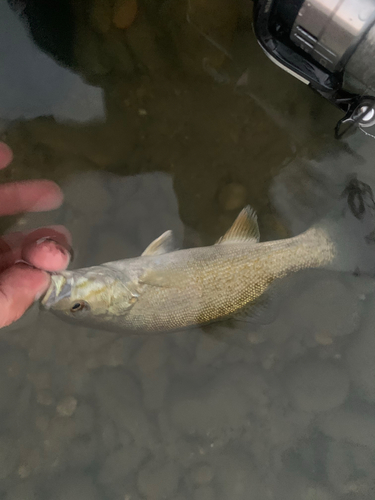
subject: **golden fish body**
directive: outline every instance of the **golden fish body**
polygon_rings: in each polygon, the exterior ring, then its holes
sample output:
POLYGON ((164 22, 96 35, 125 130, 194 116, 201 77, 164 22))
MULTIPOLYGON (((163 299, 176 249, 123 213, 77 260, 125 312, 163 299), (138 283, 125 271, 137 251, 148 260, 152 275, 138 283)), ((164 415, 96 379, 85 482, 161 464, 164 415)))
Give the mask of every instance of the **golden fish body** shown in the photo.
POLYGON ((365 242, 365 237, 374 227, 374 203, 362 192, 366 209, 365 216, 361 222, 347 204, 332 217, 318 224, 299 236, 279 241, 259 243, 259 232, 255 214, 249 207, 243 210, 231 228, 219 242, 214 246, 172 251, 172 234, 168 231, 150 245, 140 257, 105 264, 75 271, 68 271, 52 277, 51 285, 42 302, 45 307, 67 318, 110 329, 149 332, 178 330, 185 327, 204 324, 234 316, 238 313, 245 311, 249 314, 258 307, 260 302, 272 288, 275 281, 291 273, 310 268, 326 268, 338 270, 355 270, 359 257, 373 258, 371 245, 365 242), (359 228, 361 242, 346 246, 348 251, 342 252, 342 241, 349 236, 342 228, 352 232, 359 228), (345 220, 345 224, 339 225, 340 219, 345 220))

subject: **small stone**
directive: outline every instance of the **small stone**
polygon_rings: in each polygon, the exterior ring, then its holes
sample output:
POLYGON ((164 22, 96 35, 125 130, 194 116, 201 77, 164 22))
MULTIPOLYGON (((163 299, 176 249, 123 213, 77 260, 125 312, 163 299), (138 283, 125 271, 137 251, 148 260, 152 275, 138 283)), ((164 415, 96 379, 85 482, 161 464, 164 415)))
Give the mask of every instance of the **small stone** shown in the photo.
POLYGON ((330 335, 328 331, 322 331, 315 334, 315 339, 318 344, 327 346, 333 344, 333 339, 331 335, 330 335))
POLYGON ((149 500, 162 500, 166 498, 172 498, 177 491, 180 475, 179 470, 176 464, 172 462, 163 463, 156 460, 150 460, 140 471, 137 478, 137 485, 140 493, 149 500))
POLYGON ((141 108, 137 110, 139 111, 138 112, 139 116, 147 116, 147 114, 148 114, 146 110, 142 108, 141 108))
POLYGON ((38 391, 37 396, 37 402, 42 405, 45 406, 49 406, 53 404, 54 402, 54 398, 50 390, 42 390, 42 391, 38 391))
POLYGON ((341 368, 330 362, 300 360, 296 363, 291 365, 287 371, 286 378, 286 383, 288 391, 295 407, 300 410, 310 412, 318 412, 330 410, 339 406, 345 401, 349 390, 349 381, 347 373, 341 368))
POLYGON ((74 413, 76 409, 77 405, 77 400, 72 396, 68 396, 59 402, 59 403, 56 408, 57 412, 60 416, 67 417, 71 417, 74 413))
POLYGON ((114 5, 113 12, 113 23, 117 28, 121 29, 125 29, 129 27, 133 23, 137 13, 137 0, 116 0, 114 5))
POLYGON ((245 187, 241 184, 233 182, 224 186, 219 192, 218 197, 220 205, 225 211, 229 211, 241 209, 246 205, 247 192, 245 187))
POLYGON ((197 435, 202 437, 213 436, 221 436, 238 431, 246 426, 247 415, 251 408, 250 401, 230 383, 220 383, 220 382, 210 387, 206 387, 198 394, 191 398, 180 398, 173 403, 171 414, 171 418, 174 425, 186 434, 197 435))

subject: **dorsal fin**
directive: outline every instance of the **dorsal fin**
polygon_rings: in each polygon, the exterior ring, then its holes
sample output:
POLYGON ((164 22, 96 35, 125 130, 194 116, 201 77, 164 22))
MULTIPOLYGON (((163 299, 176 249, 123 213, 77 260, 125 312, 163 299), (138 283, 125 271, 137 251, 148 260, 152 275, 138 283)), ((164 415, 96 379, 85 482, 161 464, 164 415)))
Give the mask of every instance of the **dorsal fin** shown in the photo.
POLYGON ((257 216, 254 210, 250 206, 246 206, 240 213, 229 230, 225 234, 225 235, 218 240, 216 244, 229 243, 242 242, 255 243, 259 242, 260 236, 259 229, 257 221, 257 216))
POLYGON ((160 255, 166 253, 170 252, 174 250, 174 240, 172 231, 168 230, 159 237, 152 242, 150 244, 145 250, 142 254, 142 256, 160 255))

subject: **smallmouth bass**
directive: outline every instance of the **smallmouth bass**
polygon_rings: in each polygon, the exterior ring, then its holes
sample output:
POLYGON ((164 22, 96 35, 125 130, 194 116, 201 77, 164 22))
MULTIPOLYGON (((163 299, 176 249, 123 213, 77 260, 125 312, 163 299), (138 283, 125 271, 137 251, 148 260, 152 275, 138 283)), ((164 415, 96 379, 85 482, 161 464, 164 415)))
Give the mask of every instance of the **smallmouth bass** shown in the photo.
POLYGON ((375 270, 375 247, 374 243, 375 215, 375 205, 371 187, 353 178, 348 182, 338 208, 328 216, 300 235, 282 240, 259 243, 259 232, 256 215, 249 206, 239 214, 230 230, 213 246, 179 250, 174 249, 172 232, 168 231, 150 244, 140 257, 123 260, 52 275, 50 287, 41 301, 42 306, 66 319, 108 330, 151 333, 165 331, 173 331, 197 325, 202 325, 244 314, 253 315, 280 279, 304 269, 321 268, 338 271, 373 274, 375 270))

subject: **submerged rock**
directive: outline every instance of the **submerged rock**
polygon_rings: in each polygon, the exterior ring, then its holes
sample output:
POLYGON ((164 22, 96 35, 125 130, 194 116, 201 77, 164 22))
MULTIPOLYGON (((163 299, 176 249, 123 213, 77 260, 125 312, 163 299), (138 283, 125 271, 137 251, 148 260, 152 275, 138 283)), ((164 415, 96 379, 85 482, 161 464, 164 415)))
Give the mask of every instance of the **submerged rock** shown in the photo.
POLYGON ((113 9, 113 23, 117 28, 121 29, 125 29, 129 27, 133 22, 136 16, 137 12, 137 0, 116 0, 113 9))
POLYGON ((334 439, 345 441, 358 445, 364 446, 368 446, 375 451, 375 420, 371 414, 359 413, 351 410, 339 409, 321 417, 319 424, 320 429, 328 436, 334 439))
POLYGON ((232 182, 223 186, 219 192, 218 196, 218 200, 221 207, 226 211, 240 210, 244 207, 246 203, 247 193, 245 186, 239 183, 232 182))
POLYGON ((330 410, 339 406, 344 402, 348 394, 349 388, 349 379, 347 373, 341 368, 333 363, 315 360, 311 361, 300 360, 288 367, 286 378, 286 385, 288 392, 295 407, 300 410, 310 412, 320 412, 330 410))
POLYGON ((177 491, 178 485, 180 478, 180 474, 178 466, 173 462, 163 462, 153 459, 145 464, 138 473, 137 482, 139 492, 148 500, 162 500, 166 498, 173 498, 173 496, 177 491))

